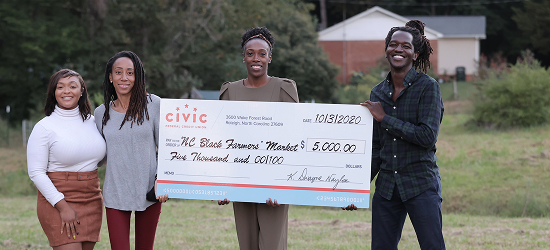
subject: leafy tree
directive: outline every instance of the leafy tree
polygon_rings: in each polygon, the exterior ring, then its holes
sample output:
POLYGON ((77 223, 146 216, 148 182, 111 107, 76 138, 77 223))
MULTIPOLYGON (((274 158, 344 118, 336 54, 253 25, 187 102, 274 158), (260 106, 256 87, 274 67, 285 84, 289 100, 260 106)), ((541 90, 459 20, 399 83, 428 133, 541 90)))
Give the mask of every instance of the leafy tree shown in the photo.
POLYGON ((91 99, 95 105, 103 103, 100 98, 106 61, 117 52, 123 50, 131 50, 137 53, 143 61, 147 76, 148 90, 162 97, 179 98, 194 87, 217 90, 224 81, 236 80, 246 77, 246 70, 243 64, 240 43, 241 34, 248 28, 255 26, 266 26, 274 32, 277 42, 269 74, 296 80, 301 98, 305 100, 329 101, 337 83, 334 79, 337 71, 317 45, 317 34, 314 28, 315 21, 307 14, 312 5, 296 0, 273 0, 269 1, 251 0, 191 0, 187 1, 175 0, 152 1, 146 0, 88 1, 66 0, 8 0, 0 2, 0 103, 3 114, 5 105, 12 105, 12 121, 30 117, 30 110, 41 110, 49 75, 61 68, 67 67, 78 71, 87 83, 91 99))
POLYGON ((0 105, 4 114, 4 106, 11 105, 11 122, 18 121, 29 116, 31 110, 37 106, 41 106, 45 98, 46 86, 51 74, 61 67, 69 66, 74 67, 79 60, 75 60, 86 48, 84 23, 80 17, 71 12, 72 1, 7 0, 0 2, 0 105))
POLYGON ((240 48, 240 37, 245 30, 253 26, 266 26, 274 33, 276 40, 274 59, 270 67, 270 74, 296 80, 301 97, 305 100, 314 98, 320 101, 329 101, 337 82, 333 79, 337 72, 317 44, 317 34, 314 28, 314 22, 308 14, 310 5, 295 0, 273 1, 248 0, 244 1, 201 0, 179 1, 175 0, 158 2, 121 0, 110 4, 107 12, 110 19, 106 26, 99 29, 100 37, 107 37, 111 39, 111 53, 124 49, 133 50, 140 55, 147 71, 149 90, 163 97, 178 98, 190 91, 192 87, 202 87, 206 89, 218 90, 223 82, 240 79, 246 77, 246 70, 242 62, 242 52, 240 48), (108 28, 116 30, 118 36, 109 35, 108 28))
POLYGON ((196 0, 181 4, 174 2, 170 12, 165 12, 160 16, 167 29, 165 39, 168 41, 163 49, 163 71, 172 73, 173 77, 167 77, 168 82, 165 91, 171 91, 173 87, 179 85, 182 92, 189 92, 192 87, 202 87, 206 89, 218 90, 223 82, 224 78, 233 67, 228 67, 228 63, 235 59, 228 51, 232 51, 232 46, 226 34, 232 32, 226 27, 229 21, 226 15, 227 10, 232 8, 232 2, 217 0, 210 1, 206 0, 196 0))
POLYGON ((513 9, 515 13, 513 19, 517 24, 520 30, 523 32, 524 36, 518 36, 529 41, 532 47, 533 48, 542 54, 550 56, 550 47, 547 46, 550 44, 550 20, 548 17, 550 14, 550 1, 526 1, 524 4, 524 10, 517 8, 513 9))
MULTIPOLYGON (((294 79, 297 83, 302 100, 330 101, 333 91, 337 86, 336 77, 337 70, 328 60, 321 48, 317 46, 317 34, 314 27, 314 20, 307 14, 311 5, 295 0, 261 1, 255 0, 228 1, 213 0, 194 0, 185 2, 175 1, 165 1, 153 16, 162 22, 159 28, 162 32, 158 47, 149 48, 157 52, 143 59, 148 73, 150 90, 164 97, 178 98, 192 88, 201 86, 205 89, 218 90, 223 82, 237 80, 246 77, 246 70, 242 62, 242 52, 240 46, 240 38, 246 29, 256 26, 267 26, 276 38, 273 61, 270 66, 269 73, 271 75, 294 79)), ((151 43, 156 38, 149 38, 151 43)))
POLYGON ((339 84, 334 77, 338 74, 337 68, 330 63, 327 56, 317 44, 317 34, 315 31, 314 24, 310 16, 306 15, 309 6, 298 6, 301 11, 301 15, 291 14, 296 11, 295 6, 289 5, 280 8, 273 9, 266 22, 266 26, 271 29, 276 36, 276 54, 273 59, 270 69, 271 74, 296 80, 301 100, 310 100, 314 99, 318 102, 327 102, 331 100, 334 91, 339 84), (282 19, 278 17, 287 17, 282 19))

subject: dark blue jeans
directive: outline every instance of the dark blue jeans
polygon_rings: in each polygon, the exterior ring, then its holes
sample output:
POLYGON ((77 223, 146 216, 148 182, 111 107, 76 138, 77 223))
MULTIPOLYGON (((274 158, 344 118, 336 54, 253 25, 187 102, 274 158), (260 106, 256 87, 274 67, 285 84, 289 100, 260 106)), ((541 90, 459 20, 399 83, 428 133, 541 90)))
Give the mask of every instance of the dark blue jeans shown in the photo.
POLYGON ((398 249, 398 244, 400 240, 404 223, 407 215, 408 214, 415 230, 421 250, 432 249, 446 249, 442 232, 441 195, 441 187, 439 181, 430 188, 421 194, 404 202, 402 201, 398 191, 397 186, 395 186, 392 199, 388 200, 382 197, 376 192, 373 197, 372 208, 372 250, 388 250, 398 249))

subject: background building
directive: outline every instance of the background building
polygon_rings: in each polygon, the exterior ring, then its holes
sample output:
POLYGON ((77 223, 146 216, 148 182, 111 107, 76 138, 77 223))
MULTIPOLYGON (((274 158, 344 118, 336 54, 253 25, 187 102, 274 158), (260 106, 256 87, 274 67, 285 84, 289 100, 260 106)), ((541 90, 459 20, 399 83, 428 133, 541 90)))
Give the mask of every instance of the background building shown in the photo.
POLYGON ((470 79, 476 72, 480 54, 480 40, 485 38, 485 27, 486 21, 484 16, 401 16, 379 7, 373 7, 353 17, 319 32, 319 44, 328 55, 331 62, 341 67, 341 73, 336 77, 341 83, 348 83, 354 71, 365 71, 372 67, 376 66, 378 60, 384 57, 384 39, 391 28, 397 26, 404 26, 406 22, 412 19, 417 19, 426 23, 425 34, 430 41, 434 51, 431 60, 431 69, 443 79, 447 79, 451 76, 456 76, 457 67, 463 67, 466 80, 470 79))

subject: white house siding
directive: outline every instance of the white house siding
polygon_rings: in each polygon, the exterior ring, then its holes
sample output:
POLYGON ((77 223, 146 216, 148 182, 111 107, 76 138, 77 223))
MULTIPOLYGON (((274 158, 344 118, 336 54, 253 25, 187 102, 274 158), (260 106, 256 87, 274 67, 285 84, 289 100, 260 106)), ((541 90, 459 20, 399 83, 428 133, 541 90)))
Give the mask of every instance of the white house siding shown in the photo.
POLYGON ((479 40, 472 38, 440 38, 438 44, 439 59, 438 72, 439 75, 456 75, 456 67, 463 66, 466 70, 466 75, 471 76, 477 71, 476 66, 476 60, 479 60, 479 40))

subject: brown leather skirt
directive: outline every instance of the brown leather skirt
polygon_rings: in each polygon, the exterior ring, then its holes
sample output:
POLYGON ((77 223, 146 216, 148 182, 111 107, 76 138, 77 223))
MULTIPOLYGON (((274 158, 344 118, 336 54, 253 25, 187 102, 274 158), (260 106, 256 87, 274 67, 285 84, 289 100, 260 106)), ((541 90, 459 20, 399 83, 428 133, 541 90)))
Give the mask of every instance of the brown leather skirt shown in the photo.
POLYGON ((58 210, 50 204, 40 192, 38 192, 37 207, 37 214, 41 225, 52 247, 70 243, 85 242, 100 242, 100 231, 102 222, 103 210, 103 202, 97 170, 89 172, 49 172, 47 174, 59 192, 63 193, 65 197, 65 201, 76 211, 77 217, 80 222, 78 229, 79 233, 76 237, 76 239, 68 238, 65 229, 63 234, 61 234, 61 218, 58 210))

